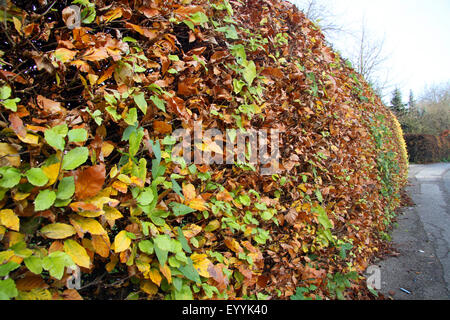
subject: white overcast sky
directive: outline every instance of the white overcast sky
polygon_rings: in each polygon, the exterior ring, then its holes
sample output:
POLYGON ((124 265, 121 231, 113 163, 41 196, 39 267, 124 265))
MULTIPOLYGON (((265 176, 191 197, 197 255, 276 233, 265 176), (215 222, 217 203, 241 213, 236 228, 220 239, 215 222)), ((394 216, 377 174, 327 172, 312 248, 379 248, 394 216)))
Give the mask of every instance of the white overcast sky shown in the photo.
MULTIPOLYGON (((321 0, 324 4, 328 2, 338 18, 338 23, 356 31, 361 29, 363 17, 370 32, 375 38, 385 38, 385 51, 389 57, 388 61, 384 64, 384 69, 389 71, 390 84, 397 86, 402 90, 405 101, 408 97, 410 89, 414 91, 416 97, 420 96, 425 86, 442 83, 450 81, 450 0, 321 0)), ((337 48, 345 42, 345 40, 338 40, 335 44, 337 48)), ((289 0, 294 3, 302 0, 289 0)))

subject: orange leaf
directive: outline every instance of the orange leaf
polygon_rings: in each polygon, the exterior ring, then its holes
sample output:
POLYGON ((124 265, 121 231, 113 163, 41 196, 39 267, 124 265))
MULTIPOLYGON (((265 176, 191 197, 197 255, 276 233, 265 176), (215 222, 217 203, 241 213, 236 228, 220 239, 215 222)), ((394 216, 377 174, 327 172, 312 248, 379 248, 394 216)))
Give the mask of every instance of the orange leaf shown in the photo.
POLYGON ((105 48, 103 47, 101 48, 92 48, 88 50, 82 58, 83 59, 89 61, 94 61, 92 62, 103 60, 108 58, 109 56, 105 48))
POLYGON ((236 253, 240 253, 245 251, 243 249, 240 245, 235 239, 231 238, 226 238, 224 241, 225 245, 231 250, 236 253))
POLYGON ((171 272, 170 268, 165 264, 164 266, 160 266, 160 270, 163 275, 164 275, 167 280, 169 284, 172 283, 172 279, 171 272))
POLYGON ((158 270, 154 268, 152 268, 149 273, 149 276, 153 283, 155 283, 159 288, 162 278, 162 277, 158 270))
POLYGON ((96 253, 100 255, 101 257, 106 258, 110 255, 110 246, 111 246, 109 237, 106 235, 93 235, 92 238, 92 244, 96 253))
POLYGON ((78 200, 83 200, 95 196, 99 193, 102 188, 105 181, 106 172, 104 163, 99 165, 94 166, 84 169, 80 169, 76 171, 75 176, 75 194, 78 200))
POLYGON ((77 290, 73 289, 68 289, 64 291, 62 295, 65 301, 66 300, 83 300, 83 299, 80 294, 79 294, 77 290))
POLYGON ((182 190, 183 188, 183 194, 186 200, 186 202, 188 202, 192 200, 196 197, 196 193, 195 188, 192 184, 184 184, 182 190))
POLYGON ((162 121, 154 121, 153 124, 154 131, 160 134, 167 134, 172 133, 172 126, 166 122, 162 121))
POLYGON ((19 136, 23 138, 25 138, 27 134, 27 131, 23 124, 23 122, 20 118, 16 113, 11 113, 9 116, 9 120, 11 123, 11 129, 19 136))
POLYGON ((154 30, 153 30, 146 28, 140 27, 140 26, 129 23, 126 23, 125 26, 126 27, 135 31, 151 40, 155 39, 157 36, 157 32, 154 30))

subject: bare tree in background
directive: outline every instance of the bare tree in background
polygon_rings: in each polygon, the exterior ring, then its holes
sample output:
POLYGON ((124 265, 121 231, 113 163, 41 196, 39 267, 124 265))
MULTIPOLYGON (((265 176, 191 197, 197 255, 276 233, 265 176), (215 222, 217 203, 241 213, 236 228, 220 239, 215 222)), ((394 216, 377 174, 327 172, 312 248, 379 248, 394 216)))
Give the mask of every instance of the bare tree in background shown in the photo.
POLYGON ((377 91, 382 92, 388 89, 389 69, 383 69, 383 65, 386 63, 388 56, 385 52, 385 37, 381 38, 376 38, 371 35, 367 27, 366 23, 363 19, 359 35, 356 36, 358 40, 357 45, 355 48, 353 56, 350 58, 354 65, 356 70, 370 83, 372 84, 377 91))
POLYGON ((338 23, 338 14, 335 9, 333 3, 328 0, 291 0, 299 9, 303 11, 308 18, 318 24, 330 42, 335 46, 342 51, 344 57, 347 57, 352 63, 356 71, 363 75, 368 82, 371 83, 374 89, 380 96, 385 96, 393 87, 388 85, 390 77, 389 69, 384 66, 388 56, 385 52, 385 38, 379 39, 373 36, 367 26, 363 18, 360 31, 351 31, 338 23), (351 38, 350 42, 354 44, 349 46, 347 44, 341 45, 342 39, 346 40, 351 38))
POLYGON ((349 32, 344 27, 336 23, 336 14, 332 4, 329 1, 325 3, 319 0, 297 0, 293 1, 298 8, 304 12, 307 18, 316 23, 320 26, 322 30, 327 36, 332 37, 337 33, 344 33, 349 32))

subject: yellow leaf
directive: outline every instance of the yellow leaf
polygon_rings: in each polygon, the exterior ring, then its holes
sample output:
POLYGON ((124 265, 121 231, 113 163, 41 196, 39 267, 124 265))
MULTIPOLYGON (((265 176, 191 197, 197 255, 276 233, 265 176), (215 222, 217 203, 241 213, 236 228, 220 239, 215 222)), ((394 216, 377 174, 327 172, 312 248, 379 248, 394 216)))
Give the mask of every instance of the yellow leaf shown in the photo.
POLYGON ((118 7, 114 9, 109 11, 103 16, 101 17, 101 21, 105 21, 107 23, 119 18, 122 17, 122 8, 120 7, 118 7))
POLYGON ((20 227, 20 220, 14 212, 10 209, 7 209, 0 211, 0 223, 7 228, 15 231, 19 231, 20 227))
POLYGON ((89 83, 92 85, 90 86, 94 86, 96 84, 99 77, 97 75, 93 74, 88 74, 87 79, 88 77, 89 83))
POLYGON ((21 163, 20 155, 18 154, 18 150, 14 147, 6 143, 0 143, 0 166, 9 166, 18 167, 22 164, 21 163))
POLYGON ((202 211, 204 211, 208 209, 205 204, 206 202, 200 197, 198 197, 188 202, 187 205, 191 208, 195 210, 202 211))
POLYGON ((84 233, 88 232, 92 235, 102 235, 107 234, 107 232, 97 220, 90 218, 84 218, 77 216, 72 216, 70 219, 71 224, 74 226, 77 231, 84 234, 84 233))
POLYGON ((140 272, 142 272, 145 278, 149 278, 149 273, 151 269, 150 264, 146 262, 142 261, 142 259, 137 259, 136 262, 136 266, 140 272))
POLYGON ((119 201, 115 199, 109 198, 109 193, 112 191, 109 187, 107 191, 108 195, 108 196, 105 196, 104 191, 106 194, 106 188, 102 191, 96 196, 84 201, 86 202, 94 205, 98 208, 102 209, 105 204, 107 204, 110 206, 114 206, 120 203, 119 202, 119 201))
POLYGON ((132 184, 132 182, 131 178, 126 175, 122 174, 118 174, 120 175, 116 178, 120 181, 126 184, 127 185, 128 185, 132 184))
POLYGON ((182 230, 184 236, 188 239, 189 239, 196 236, 197 235, 203 230, 202 227, 199 226, 194 224, 189 224, 191 225, 186 226, 184 230, 182 230))
POLYGON ((47 167, 42 167, 42 169, 47 177, 48 177, 49 181, 47 184, 47 186, 53 185, 57 180, 60 170, 61 163, 57 162, 59 163, 56 163, 47 167))
POLYGON ((110 255, 110 245, 111 247, 110 241, 108 235, 101 235, 103 236, 97 235, 93 235, 92 238, 92 244, 94 248, 94 251, 101 256, 101 257, 106 258, 110 255))
POLYGON ((155 295, 158 291, 158 287, 155 284, 148 280, 142 280, 140 285, 140 289, 144 292, 151 296, 155 295))
POLYGON ((210 276, 209 272, 207 271, 210 264, 212 264, 210 260, 208 259, 206 254, 199 254, 195 253, 191 255, 191 258, 193 262, 194 267, 198 272, 200 275, 204 277, 209 278, 210 276))
POLYGON ((7 262, 10 258, 14 256, 14 251, 10 250, 6 251, 4 251, 0 252, 0 264, 3 264, 7 262))
POLYGON ((31 193, 24 193, 18 192, 14 194, 13 199, 17 201, 21 201, 24 200, 29 197, 31 193))
POLYGON ((131 243, 131 239, 127 236, 127 232, 124 230, 123 230, 117 234, 114 241, 114 249, 115 253, 119 253, 124 251, 128 249, 130 247, 131 243))
POLYGON ((20 134, 18 137, 21 141, 27 144, 35 145, 39 145, 39 137, 40 136, 28 133, 27 133, 25 137, 21 137, 20 134))
POLYGON ((81 267, 88 268, 89 270, 91 263, 91 262, 85 248, 83 247, 77 242, 73 240, 69 239, 64 242, 64 250, 72 259, 75 263, 81 267))
POLYGON ((162 278, 162 277, 158 270, 154 268, 152 268, 149 273, 150 278, 154 284, 155 283, 159 288, 162 278))
POLYGON ((73 60, 76 55, 77 55, 77 51, 73 51, 65 48, 60 48, 56 50, 55 49, 54 56, 63 63, 65 63, 73 60))
POLYGON ((115 221, 116 220, 122 218, 123 216, 120 211, 114 208, 110 207, 105 207, 104 209, 105 217, 109 224, 110 222, 114 223, 115 221))
POLYGON ((79 215, 83 217, 90 218, 95 218, 103 215, 105 213, 102 211, 80 211, 82 212, 78 212, 78 216, 79 215))
POLYGON ((10 231, 9 234, 9 248, 10 248, 16 244, 20 242, 26 241, 25 240, 25 235, 21 233, 13 231, 10 231))
POLYGON ((54 223, 56 224, 51 224, 46 226, 42 228, 40 232, 46 237, 52 239, 64 239, 70 237, 76 233, 76 231, 74 227, 70 225, 61 223, 54 223))
POLYGON ((132 176, 131 179, 132 183, 141 188, 143 188, 145 184, 144 183, 140 178, 132 176))
POLYGON ((114 146, 111 144, 107 142, 103 142, 102 145, 101 152, 102 152, 104 157, 108 157, 114 150, 114 146))
POLYGON ((128 191, 127 187, 128 188, 126 183, 119 181, 115 181, 114 183, 113 181, 112 187, 122 193, 127 193, 128 191))
POLYGON ((192 184, 186 184, 184 185, 183 186, 183 194, 186 200, 186 201, 190 201, 194 199, 196 197, 196 193, 195 188, 192 184))
POLYGON ((110 257, 110 261, 107 265, 106 263, 105 269, 109 272, 110 272, 114 269, 118 262, 118 259, 117 255, 113 255, 110 257))
POLYGON ((170 285, 172 282, 171 271, 169 267, 165 264, 164 266, 160 266, 160 270, 163 275, 164 275, 170 285))
POLYGON ((13 16, 13 23, 16 30, 21 36, 22 34, 22 24, 20 20, 13 16))

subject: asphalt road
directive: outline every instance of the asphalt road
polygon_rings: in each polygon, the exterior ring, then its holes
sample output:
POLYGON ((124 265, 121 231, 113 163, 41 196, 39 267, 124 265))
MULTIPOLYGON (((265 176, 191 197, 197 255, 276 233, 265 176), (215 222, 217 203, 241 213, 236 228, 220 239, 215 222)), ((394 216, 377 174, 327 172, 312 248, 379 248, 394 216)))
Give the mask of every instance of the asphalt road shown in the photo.
POLYGON ((411 165, 410 170, 408 192, 416 206, 409 208, 405 208, 403 213, 398 219, 398 226, 393 232, 392 237, 393 245, 399 255, 385 259, 377 264, 381 269, 381 293, 396 300, 450 300, 450 167, 450 163, 441 163, 428 165, 411 165))

